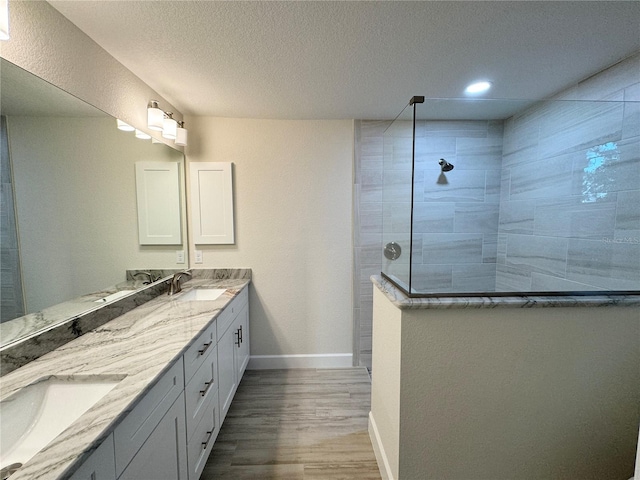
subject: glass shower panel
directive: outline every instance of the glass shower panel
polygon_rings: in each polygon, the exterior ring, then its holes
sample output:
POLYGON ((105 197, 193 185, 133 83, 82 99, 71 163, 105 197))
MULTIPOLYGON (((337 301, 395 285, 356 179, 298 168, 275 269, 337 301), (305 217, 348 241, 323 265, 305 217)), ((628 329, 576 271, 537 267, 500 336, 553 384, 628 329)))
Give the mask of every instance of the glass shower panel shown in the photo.
POLYGON ((383 211, 382 272, 406 289, 410 289, 411 274, 410 270, 412 250, 411 245, 412 178, 413 170, 414 105, 407 105, 385 131, 383 135, 383 184, 382 193, 383 211))
POLYGON ((528 293, 562 294, 611 291, 638 292, 640 288, 640 102, 561 100, 533 101, 442 99, 431 99, 406 107, 384 133, 383 210, 383 274, 412 295, 470 295, 528 293))

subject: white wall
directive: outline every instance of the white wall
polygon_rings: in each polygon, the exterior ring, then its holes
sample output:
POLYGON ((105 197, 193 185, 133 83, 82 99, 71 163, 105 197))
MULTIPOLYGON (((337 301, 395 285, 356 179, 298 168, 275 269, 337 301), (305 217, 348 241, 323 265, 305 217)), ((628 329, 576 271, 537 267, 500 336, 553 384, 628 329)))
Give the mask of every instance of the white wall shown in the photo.
POLYGON ((254 273, 250 300, 251 318, 251 355, 291 355, 352 354, 351 276, 352 264, 351 192, 352 184, 353 125, 351 120, 315 121, 265 120, 188 117, 191 142, 187 148, 187 162, 211 161, 233 162, 236 245, 197 247, 203 251, 204 264, 191 266, 204 268, 249 267, 254 273))

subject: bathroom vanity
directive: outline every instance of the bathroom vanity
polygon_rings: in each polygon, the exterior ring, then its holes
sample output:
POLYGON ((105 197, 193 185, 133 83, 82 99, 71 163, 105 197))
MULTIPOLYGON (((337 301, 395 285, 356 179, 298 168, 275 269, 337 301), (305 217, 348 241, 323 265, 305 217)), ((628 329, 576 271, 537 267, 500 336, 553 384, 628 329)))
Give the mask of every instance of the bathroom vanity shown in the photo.
MULTIPOLYGON (((249 273, 239 278, 214 279, 196 276, 184 284, 182 292, 171 296, 163 294, 0 378, 3 401, 25 387, 46 380, 56 379, 71 384, 108 379, 117 381, 114 386, 11 476, 11 480, 78 479, 104 480, 109 479, 173 478, 195 480, 200 476, 249 359, 249 273)), ((73 408, 69 402, 62 409, 73 408)))

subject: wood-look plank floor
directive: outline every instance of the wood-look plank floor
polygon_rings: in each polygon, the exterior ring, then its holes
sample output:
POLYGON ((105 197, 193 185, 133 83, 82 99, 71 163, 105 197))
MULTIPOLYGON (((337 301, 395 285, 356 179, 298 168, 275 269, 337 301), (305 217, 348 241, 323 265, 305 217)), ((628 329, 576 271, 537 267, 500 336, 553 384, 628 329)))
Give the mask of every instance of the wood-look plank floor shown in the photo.
POLYGON ((366 368, 347 369, 246 370, 200 480, 229 479, 280 479, 287 480, 332 479, 366 480, 381 479, 367 430, 371 383, 366 368))

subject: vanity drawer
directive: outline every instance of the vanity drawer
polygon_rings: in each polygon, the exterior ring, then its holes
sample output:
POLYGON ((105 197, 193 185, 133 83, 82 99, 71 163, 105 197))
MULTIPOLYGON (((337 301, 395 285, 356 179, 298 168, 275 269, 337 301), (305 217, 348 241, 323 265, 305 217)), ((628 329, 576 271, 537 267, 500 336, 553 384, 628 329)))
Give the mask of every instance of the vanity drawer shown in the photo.
POLYGON ((231 325, 238 314, 242 309, 242 307, 248 303, 248 287, 245 287, 217 317, 217 339, 220 340, 226 331, 231 325))
POLYGON ((205 413, 196 428, 193 435, 187 445, 187 453, 189 473, 189 480, 198 479, 201 475, 214 444, 220 430, 220 420, 218 406, 218 392, 217 388, 212 397, 205 407, 205 413))
POLYGON ((115 429, 114 434, 116 473, 117 478, 121 474, 151 434, 184 389, 183 362, 181 357, 155 384, 145 395, 142 399, 115 429))
POLYGON ((217 343, 216 327, 217 322, 215 319, 198 338, 193 343, 184 354, 184 374, 185 382, 188 382, 195 373, 203 364, 206 359, 217 343))
POLYGON ((204 416, 206 407, 210 404, 211 400, 218 390, 217 351, 217 347, 214 346, 204 363, 200 367, 188 383, 185 388, 187 439, 192 437, 198 424, 204 416))

